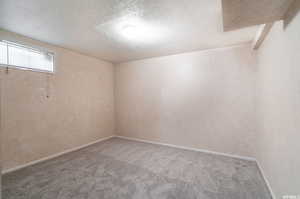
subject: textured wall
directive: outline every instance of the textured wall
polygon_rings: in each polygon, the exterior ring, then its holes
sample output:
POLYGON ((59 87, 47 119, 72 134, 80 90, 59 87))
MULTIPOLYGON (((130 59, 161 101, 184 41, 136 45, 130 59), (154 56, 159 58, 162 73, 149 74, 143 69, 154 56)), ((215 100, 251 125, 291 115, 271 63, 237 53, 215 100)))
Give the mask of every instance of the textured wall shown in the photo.
POLYGON ((258 55, 259 75, 257 86, 258 86, 258 105, 259 136, 256 156, 261 164, 269 180, 275 194, 278 198, 282 198, 282 195, 300 195, 300 160, 299 156, 300 148, 300 58, 300 15, 299 13, 284 31, 283 26, 283 22, 277 22, 273 27, 257 54, 258 55))
POLYGON ((8 75, 3 68, 0 68, 2 97, 1 101, 3 157, 2 157, 4 169, 10 168, 85 144, 110 135, 114 134, 114 87, 113 74, 114 70, 112 64, 89 57, 64 49, 45 44, 12 34, 1 30, 0 35, 0 39, 3 39, 41 46, 46 48, 56 53, 56 72, 53 76, 42 73, 10 69, 8 75), (45 96, 49 93, 49 99, 45 96))
POLYGON ((115 88, 116 92, 116 113, 117 133, 121 135, 174 144, 240 155, 253 156, 253 142, 256 142, 255 98, 255 61, 248 44, 238 47, 196 52, 143 60, 125 63, 116 66, 115 88))

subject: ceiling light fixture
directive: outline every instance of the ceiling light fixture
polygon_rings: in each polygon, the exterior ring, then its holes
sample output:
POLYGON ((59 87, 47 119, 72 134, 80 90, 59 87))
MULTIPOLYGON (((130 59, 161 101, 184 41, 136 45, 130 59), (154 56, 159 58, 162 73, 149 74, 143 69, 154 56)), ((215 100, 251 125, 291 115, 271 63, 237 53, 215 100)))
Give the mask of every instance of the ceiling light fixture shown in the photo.
POLYGON ((137 42, 141 42, 145 43, 154 42, 162 38, 163 38, 164 32, 163 34, 162 28, 153 25, 144 21, 136 16, 128 16, 120 19, 116 25, 116 32, 121 35, 124 39, 137 42))

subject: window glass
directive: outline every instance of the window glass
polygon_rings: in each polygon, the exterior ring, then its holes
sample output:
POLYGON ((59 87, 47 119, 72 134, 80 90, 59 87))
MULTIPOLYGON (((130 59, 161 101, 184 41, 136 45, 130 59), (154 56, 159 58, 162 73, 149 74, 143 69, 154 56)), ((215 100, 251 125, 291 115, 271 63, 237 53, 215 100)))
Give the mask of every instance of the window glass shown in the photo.
POLYGON ((33 48, 23 46, 16 44, 12 43, 8 43, 2 42, 3 44, 0 48, 1 59, 1 63, 7 63, 8 66, 14 66, 16 67, 40 71, 53 72, 54 68, 54 58, 53 54, 32 49, 33 48), (7 58, 7 54, 4 52, 8 52, 8 59, 4 57, 6 56, 7 58))
POLYGON ((7 44, 3 42, 0 42, 0 64, 2 64, 6 65, 7 63, 7 44))

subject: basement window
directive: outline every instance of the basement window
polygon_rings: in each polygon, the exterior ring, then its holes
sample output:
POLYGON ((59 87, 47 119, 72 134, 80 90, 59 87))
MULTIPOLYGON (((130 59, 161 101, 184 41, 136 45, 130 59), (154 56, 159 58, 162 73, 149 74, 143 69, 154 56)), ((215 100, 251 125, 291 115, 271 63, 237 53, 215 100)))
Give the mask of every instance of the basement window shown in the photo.
POLYGON ((30 70, 40 72, 44 72, 53 73, 54 71, 54 53, 49 52, 38 49, 7 41, 0 41, 0 66, 4 67, 8 67, 26 70, 30 70))

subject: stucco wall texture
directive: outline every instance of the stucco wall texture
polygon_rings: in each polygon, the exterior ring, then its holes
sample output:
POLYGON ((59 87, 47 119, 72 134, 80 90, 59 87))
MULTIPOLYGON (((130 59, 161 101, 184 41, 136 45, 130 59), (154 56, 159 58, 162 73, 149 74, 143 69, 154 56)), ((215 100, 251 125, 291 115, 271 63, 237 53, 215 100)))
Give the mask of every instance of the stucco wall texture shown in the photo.
POLYGON ((249 44, 241 46, 196 52, 124 63, 116 66, 115 73, 116 118, 117 134, 132 137, 204 149, 237 155, 252 156, 255 149, 253 143, 257 141, 256 129, 255 84, 256 75, 255 58, 249 44))
POLYGON ((283 22, 277 22, 259 50, 254 52, 249 44, 237 46, 134 61, 115 65, 61 48, 53 46, 0 30, 0 39, 19 41, 44 47, 56 53, 56 75, 10 69, 7 75, 4 68, 0 68, 1 86, 1 103, 2 165, 4 169, 11 168, 91 142, 104 137, 116 134, 130 137, 143 139, 237 155, 254 157, 258 160, 276 196, 280 198, 284 195, 299 195, 300 179, 299 138, 300 120, 299 88, 300 78, 299 61, 300 43, 300 14, 284 29, 283 22))
POLYGON ((300 148, 300 62, 300 14, 298 14, 285 29, 283 21, 278 22, 274 25, 265 41, 257 53, 258 67, 257 97, 258 103, 258 130, 259 140, 255 143, 257 149, 254 155, 260 163, 264 171, 277 198, 282 198, 286 196, 296 197, 300 196, 300 160, 299 156, 300 148))
POLYGON ((0 39, 20 42, 26 44, 43 47, 55 53, 56 70, 54 74, 50 74, 10 69, 9 68, 8 75, 3 67, 0 68, 1 84, 1 119, 2 147, 3 151, 2 156, 3 169, 11 168, 25 164, 34 160, 40 159, 63 151, 89 143, 104 137, 111 136, 114 132, 114 69, 112 64, 67 50, 62 48, 52 46, 4 31, 0 31, 0 39))
POLYGON ((299 60, 300 50, 300 13, 285 27, 283 21, 276 22, 259 50, 254 52, 248 45, 238 47, 204 51, 143 60, 119 64, 116 68, 115 88, 116 104, 116 126, 118 134, 131 137, 192 147, 233 154, 253 157, 257 159, 276 197, 280 198, 287 196, 295 197, 299 196, 300 181, 299 176, 300 160, 299 156, 300 146, 299 142, 300 116, 300 97, 299 93, 300 77, 299 60))

